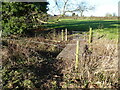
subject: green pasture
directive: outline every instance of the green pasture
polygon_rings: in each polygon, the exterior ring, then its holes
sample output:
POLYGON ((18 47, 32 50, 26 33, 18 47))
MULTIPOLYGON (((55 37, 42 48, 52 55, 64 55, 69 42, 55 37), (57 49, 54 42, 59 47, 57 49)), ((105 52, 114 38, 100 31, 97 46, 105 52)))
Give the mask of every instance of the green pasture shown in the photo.
POLYGON ((75 31, 88 32, 90 27, 93 29, 94 35, 95 33, 99 34, 104 35, 108 38, 111 39, 117 39, 118 37, 118 21, 116 20, 82 20, 68 19, 61 19, 61 21, 55 24, 51 24, 47 25, 47 27, 52 28, 58 28, 63 29, 67 28, 69 31, 75 31))

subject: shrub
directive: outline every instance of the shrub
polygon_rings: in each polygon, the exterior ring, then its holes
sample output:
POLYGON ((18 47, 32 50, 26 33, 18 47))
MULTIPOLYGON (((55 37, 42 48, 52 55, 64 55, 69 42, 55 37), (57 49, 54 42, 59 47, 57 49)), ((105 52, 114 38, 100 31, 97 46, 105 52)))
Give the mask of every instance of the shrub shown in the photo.
POLYGON ((47 15, 46 14, 48 13, 46 13, 48 9, 47 8, 47 4, 49 3, 45 2, 3 2, 2 5, 2 21, 3 31, 3 35, 18 34, 22 34, 28 32, 30 32, 28 31, 34 28, 34 27, 36 28, 39 26, 35 27, 35 23, 37 23, 36 19, 33 17, 41 17, 40 19, 44 20, 42 21, 46 20, 47 15))

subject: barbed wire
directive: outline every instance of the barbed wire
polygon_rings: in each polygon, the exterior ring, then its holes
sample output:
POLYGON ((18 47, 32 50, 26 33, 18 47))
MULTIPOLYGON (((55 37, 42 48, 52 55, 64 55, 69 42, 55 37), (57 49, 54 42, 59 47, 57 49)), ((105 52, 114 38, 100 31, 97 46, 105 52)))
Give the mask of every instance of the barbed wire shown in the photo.
MULTIPOLYGON (((76 45, 76 43, 72 44, 63 44, 65 45, 58 44, 52 44, 44 42, 32 41, 26 41, 25 39, 25 42, 32 43, 36 43, 45 45, 49 45, 57 47, 63 49, 67 46, 66 45, 68 46, 69 45, 76 45)), ((116 57, 117 58, 119 57, 117 55, 113 57, 113 56, 110 55, 110 56, 101 55, 103 56, 99 55, 88 54, 88 55, 85 56, 92 57, 97 57, 102 59, 105 58, 112 58, 112 59, 116 57)), ((83 53, 79 53, 79 57, 84 57, 83 53)), ((23 40, 19 40, 11 39, 7 39, 9 40, 22 41, 23 43, 23 40)), ((30 49, 36 49, 34 47, 30 47, 30 49)), ((72 53, 75 55, 76 55, 76 53, 72 53)), ((25 45, 24 48, 27 48, 25 45)), ((67 50, 66 52, 68 52, 67 50)), ((23 46, 22 45, 22 47, 23 47, 23 46)), ((64 49, 64 51, 65 51, 65 50, 64 49)))
MULTIPOLYGON (((24 41, 24 42, 28 42, 28 43, 37 43, 37 44, 50 45, 50 46, 59 47, 59 48, 63 48, 63 46, 70 46, 70 45, 76 45, 76 43, 74 43, 72 44, 72 43, 71 44, 69 43, 69 44, 67 43, 66 45, 65 43, 62 45, 61 44, 53 44, 53 43, 56 43, 57 41, 54 40, 49 40, 49 41, 56 41, 51 43, 47 43, 47 42, 41 42, 41 41, 33 41, 33 40, 26 41, 26 40, 16 40, 16 39, 3 39, 4 40, 22 41, 23 42, 24 41)), ((106 45, 109 45, 109 48, 111 45, 116 45, 116 46, 119 46, 119 44, 111 44, 110 43, 106 45), (110 44, 110 45, 109 44, 110 44)), ((100 45, 96 43, 94 45, 100 45)), ((58 41, 59 43, 63 41, 58 41)), ((92 45, 92 43, 87 45, 92 45)), ((80 39, 76 39, 76 41, 80 39)), ((48 41, 48 39, 46 39, 48 41)), ((85 44, 83 44, 84 46, 85 44)), ((84 41, 84 38, 83 41, 84 41)), ((81 46, 81 43, 80 43, 81 46)), ((87 44, 87 43, 86 44, 87 44)))
MULTIPOLYGON (((92 54, 86 55, 81 55, 84 53, 79 53, 79 60, 82 60, 82 57, 84 60, 86 56, 87 59, 88 57, 94 59, 92 58, 96 59, 100 58, 98 59, 117 59, 117 61, 119 61, 119 57, 117 55, 115 56, 111 55, 113 56, 109 55, 111 56, 105 55, 107 56, 103 55, 96 55, 92 54)), ((76 55, 75 51, 72 55, 74 56, 74 60, 76 56, 76 55)), ((65 58, 64 54, 63 56, 59 56, 59 58, 65 58)), ((63 52, 67 52, 69 51, 65 51, 63 52)))
MULTIPOLYGON (((61 44, 55 44, 43 42, 39 41, 40 42, 36 41, 31 41, 33 40, 28 41, 24 40, 24 42, 33 43, 41 44, 46 45, 48 45, 56 47, 63 49, 63 45, 64 47, 67 45, 77 45, 75 44, 65 44, 65 42, 62 46, 61 44)), ((18 41, 22 41, 23 43, 23 40, 19 40, 11 39, 3 39, 5 40, 9 40, 18 41)))

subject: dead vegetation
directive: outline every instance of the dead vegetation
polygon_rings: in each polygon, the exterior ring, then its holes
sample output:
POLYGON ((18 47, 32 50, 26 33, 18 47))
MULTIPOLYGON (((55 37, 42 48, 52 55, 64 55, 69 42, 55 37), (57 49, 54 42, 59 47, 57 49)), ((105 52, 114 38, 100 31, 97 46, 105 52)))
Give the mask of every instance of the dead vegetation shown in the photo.
POLYGON ((24 43, 15 41, 4 41, 3 44, 3 64, 3 89, 34 89, 32 90, 39 89, 45 89, 56 88, 55 85, 57 85, 57 88, 60 88, 60 86, 59 84, 62 79, 62 75, 61 71, 63 67, 62 66, 63 61, 55 59, 56 56, 58 52, 57 49, 53 49, 53 47, 49 46, 49 50, 47 45, 43 47, 42 45, 32 44, 24 43), (33 47, 35 48, 32 48, 33 47))
POLYGON ((68 86, 68 88, 72 86, 72 87, 75 86, 78 88, 112 88, 119 87, 118 82, 118 48, 116 42, 113 40, 102 39, 104 38, 100 39, 99 39, 90 44, 88 44, 85 41, 80 43, 79 58, 79 66, 77 71, 75 71, 75 53, 76 45, 73 44, 74 42, 72 44, 74 45, 69 45, 59 54, 57 58, 61 58, 66 61, 65 68, 65 70, 63 70, 64 76, 65 79, 63 80, 67 79, 67 84, 65 80, 66 86, 64 83, 64 87, 67 88, 68 86), (76 82, 76 84, 74 83, 72 82, 76 82))
POLYGON ((100 39, 93 41, 93 43, 87 45, 87 41, 81 41, 80 46, 79 63, 79 67, 77 71, 75 69, 75 51, 76 45, 76 41, 71 41, 71 44, 75 44, 75 45, 67 45, 66 48, 64 48, 66 44, 68 44, 68 42, 55 42, 51 40, 46 40, 43 38, 39 38, 35 37, 37 38, 27 38, 23 40, 19 41, 15 40, 3 40, 3 88, 6 89, 47 89, 74 88, 119 88, 118 77, 118 50, 116 42, 114 40, 100 39), (55 46, 44 44, 37 43, 33 43, 32 41, 41 42, 41 41, 45 43, 59 45, 61 44, 63 46, 55 46), (63 58, 58 59, 61 55, 62 57, 63 58))

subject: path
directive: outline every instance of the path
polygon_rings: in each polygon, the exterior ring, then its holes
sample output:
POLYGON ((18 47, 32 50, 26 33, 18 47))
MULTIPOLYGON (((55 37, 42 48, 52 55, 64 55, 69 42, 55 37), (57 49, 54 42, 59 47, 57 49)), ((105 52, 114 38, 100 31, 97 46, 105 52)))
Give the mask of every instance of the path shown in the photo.
POLYGON ((62 51, 57 57, 57 59, 61 59, 61 57, 64 61, 65 60, 69 59, 71 61, 75 60, 76 44, 76 43, 79 39, 80 43, 80 46, 79 44, 80 47, 79 46, 80 51, 80 54, 84 53, 85 46, 87 45, 87 41, 82 37, 80 36, 82 35, 75 35, 75 36, 71 38, 73 38, 70 42, 70 43, 66 45, 66 46, 62 51))

